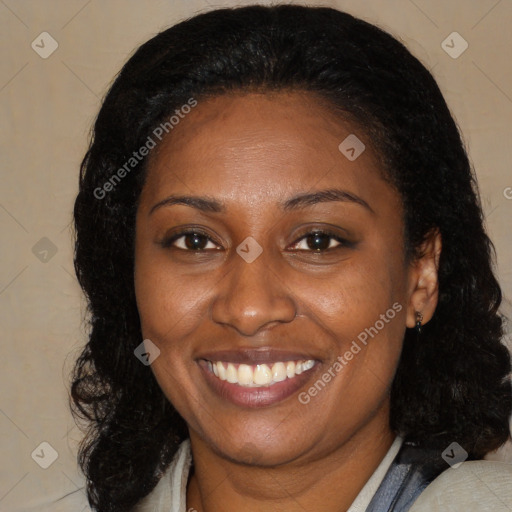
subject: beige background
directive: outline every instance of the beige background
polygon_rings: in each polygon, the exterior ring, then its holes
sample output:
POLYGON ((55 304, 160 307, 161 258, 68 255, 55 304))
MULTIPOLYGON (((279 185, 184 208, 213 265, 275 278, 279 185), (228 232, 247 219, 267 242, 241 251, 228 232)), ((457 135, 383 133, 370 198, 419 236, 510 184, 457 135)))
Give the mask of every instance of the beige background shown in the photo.
MULTIPOLYGON (((58 510, 45 504, 84 485, 75 463, 76 443, 80 436, 67 409, 67 382, 69 369, 85 339, 83 324, 84 303, 73 273, 70 222, 77 185, 79 164, 86 148, 88 133, 109 84, 134 48, 161 30, 190 15, 218 6, 243 5, 251 2, 189 0, 161 1, 101 0, 0 0, 1 67, 0 72, 0 123, 2 150, 0 205, 1 253, 0 280, 0 322, 3 357, 0 375, 0 454, 0 511, 58 510), (30 455, 44 440, 58 452, 58 459, 47 469, 40 468, 30 455), (58 42, 58 49, 46 59, 41 58, 30 45, 45 30, 58 42), (50 247, 49 239, 57 253, 42 253, 50 247)), ((512 0, 373 0, 369 1, 343 0, 307 3, 334 6, 373 22, 402 39, 405 44, 432 70, 461 128, 478 175, 488 228, 497 250, 499 278, 508 301, 502 310, 512 317, 512 236, 512 174, 511 169, 512 83, 511 50, 512 0), (465 52, 454 60, 440 45, 455 30, 470 44, 465 52)), ((510 448, 501 451, 496 457, 512 461, 510 448)), ((85 510, 83 497, 76 510, 85 510)))

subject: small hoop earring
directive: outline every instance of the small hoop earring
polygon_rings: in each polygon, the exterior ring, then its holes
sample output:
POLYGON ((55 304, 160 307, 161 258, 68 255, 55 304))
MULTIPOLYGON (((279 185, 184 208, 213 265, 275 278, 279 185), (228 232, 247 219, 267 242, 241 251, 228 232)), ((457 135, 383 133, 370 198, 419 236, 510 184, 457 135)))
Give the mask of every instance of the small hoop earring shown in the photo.
POLYGON ((420 333, 421 335, 422 327, 423 316, 421 312, 416 312, 416 324, 415 328, 416 332, 419 336, 420 333))

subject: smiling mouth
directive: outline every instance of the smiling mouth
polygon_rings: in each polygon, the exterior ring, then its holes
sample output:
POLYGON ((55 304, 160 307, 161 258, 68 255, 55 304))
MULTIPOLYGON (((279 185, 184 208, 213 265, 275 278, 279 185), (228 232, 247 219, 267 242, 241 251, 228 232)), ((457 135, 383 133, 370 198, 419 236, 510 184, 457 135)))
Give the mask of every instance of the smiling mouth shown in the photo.
POLYGON ((212 361, 206 360, 206 365, 209 370, 217 379, 248 388, 267 388, 286 380, 292 380, 297 376, 313 368, 317 364, 315 360, 310 359, 308 360, 301 360, 280 362, 276 362, 269 364, 258 364, 252 365, 218 361, 212 361))

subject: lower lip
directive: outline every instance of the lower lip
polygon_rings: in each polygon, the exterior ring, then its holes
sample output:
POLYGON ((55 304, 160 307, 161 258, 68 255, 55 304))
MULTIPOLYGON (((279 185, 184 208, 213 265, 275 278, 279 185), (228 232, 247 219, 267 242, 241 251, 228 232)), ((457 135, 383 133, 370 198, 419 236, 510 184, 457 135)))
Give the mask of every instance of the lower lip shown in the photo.
POLYGON ((288 378, 283 381, 274 384, 270 386, 256 387, 245 387, 219 379, 209 369, 205 360, 200 360, 199 366, 208 384, 212 390, 222 398, 231 402, 236 405, 244 407, 255 408, 270 406, 286 399, 298 391, 306 382, 312 378, 319 366, 318 362, 310 369, 292 378, 288 378))

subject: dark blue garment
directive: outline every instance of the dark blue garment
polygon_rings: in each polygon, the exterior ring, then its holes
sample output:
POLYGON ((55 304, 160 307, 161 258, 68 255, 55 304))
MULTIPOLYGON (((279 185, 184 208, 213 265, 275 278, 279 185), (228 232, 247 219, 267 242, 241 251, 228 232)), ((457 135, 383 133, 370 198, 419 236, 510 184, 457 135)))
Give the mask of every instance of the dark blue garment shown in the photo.
POLYGON ((420 448, 408 443, 404 442, 401 447, 367 508, 365 512, 403 512, 408 511, 424 489, 438 476, 445 470, 448 469, 448 465, 441 456, 441 452, 437 450, 420 448))

